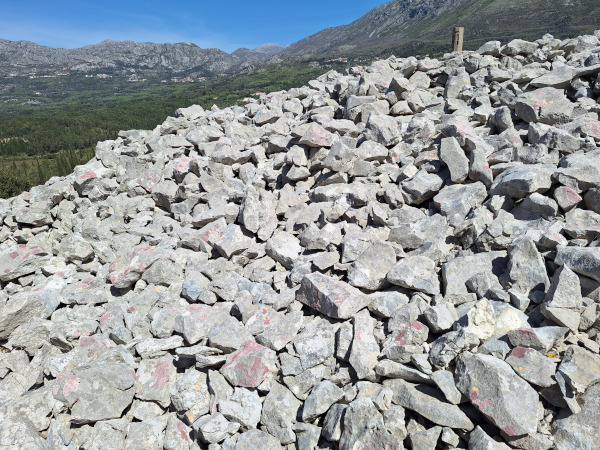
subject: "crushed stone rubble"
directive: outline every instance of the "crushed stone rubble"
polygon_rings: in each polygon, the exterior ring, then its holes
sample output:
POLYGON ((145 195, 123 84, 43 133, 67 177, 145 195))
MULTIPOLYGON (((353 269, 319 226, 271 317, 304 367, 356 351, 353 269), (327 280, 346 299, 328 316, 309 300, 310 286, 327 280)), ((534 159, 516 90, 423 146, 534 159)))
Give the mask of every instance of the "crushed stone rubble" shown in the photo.
POLYGON ((55 178, 0 205, 0 449, 303 449, 597 449, 600 408, 600 31, 564 41, 546 35, 536 41, 487 42, 478 51, 447 54, 441 59, 390 58, 340 74, 331 70, 304 86, 265 95, 242 106, 205 110, 197 105, 180 109, 154 130, 121 131, 117 139, 97 143, 96 157, 64 178, 55 178))

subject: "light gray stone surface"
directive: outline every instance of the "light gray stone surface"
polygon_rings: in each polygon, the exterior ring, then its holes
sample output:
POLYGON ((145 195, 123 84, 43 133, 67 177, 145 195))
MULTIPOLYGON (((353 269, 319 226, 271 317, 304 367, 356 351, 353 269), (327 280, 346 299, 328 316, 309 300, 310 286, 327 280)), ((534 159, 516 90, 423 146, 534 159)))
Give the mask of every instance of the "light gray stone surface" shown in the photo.
POLYGON ((476 52, 446 54, 439 59, 390 57, 340 73, 333 69, 304 86, 267 94, 242 105, 207 110, 197 105, 182 108, 153 130, 120 131, 118 139, 98 143, 95 159, 20 196, 0 201, 0 448, 85 448, 246 449, 265 448, 478 448, 568 449, 597 447, 599 365, 600 199, 599 32, 562 41, 548 34, 535 41, 487 42, 476 52))

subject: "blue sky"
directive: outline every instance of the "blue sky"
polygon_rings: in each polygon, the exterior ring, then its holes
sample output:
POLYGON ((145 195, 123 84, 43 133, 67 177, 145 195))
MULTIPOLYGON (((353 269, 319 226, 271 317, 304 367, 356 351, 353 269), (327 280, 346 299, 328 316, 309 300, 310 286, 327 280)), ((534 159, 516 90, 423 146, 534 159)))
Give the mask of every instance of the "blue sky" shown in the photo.
POLYGON ((254 48, 261 44, 271 42, 283 45, 290 44, 325 28, 350 23, 386 0, 308 0, 300 1, 278 0, 231 1, 181 0, 161 1, 111 0, 0 0, 0 38, 11 40, 27 40, 57 48, 73 48, 97 43, 106 39, 164 43, 192 42, 204 48, 215 47, 230 52, 240 47, 254 48))

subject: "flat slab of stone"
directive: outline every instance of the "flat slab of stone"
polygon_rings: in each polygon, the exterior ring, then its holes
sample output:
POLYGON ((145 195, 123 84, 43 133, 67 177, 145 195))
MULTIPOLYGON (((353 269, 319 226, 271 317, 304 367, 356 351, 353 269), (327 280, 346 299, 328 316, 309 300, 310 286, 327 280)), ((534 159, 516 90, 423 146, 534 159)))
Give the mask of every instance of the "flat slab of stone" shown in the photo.
POLYGON ((600 247, 593 247, 557 246, 557 252, 555 260, 555 264, 568 266, 572 271, 591 278, 597 281, 600 281, 600 247))
POLYGON ((373 300, 357 289, 342 281, 327 276, 317 272, 305 276, 302 280, 301 285, 296 297, 298 301, 330 317, 337 319, 347 319, 369 304, 373 300))
POLYGON ((276 353, 252 340, 247 340, 243 347, 229 355, 225 363, 220 370, 221 374, 234 386, 254 388, 261 384, 269 373, 276 370, 276 353))
POLYGON ((0 251, 0 281, 7 282, 34 272, 46 264, 49 259, 48 252, 40 246, 28 244, 17 244, 0 251))
POLYGON ((141 244, 129 251, 124 261, 119 264, 115 263, 111 264, 110 269, 110 280, 115 288, 126 288, 134 284, 141 278, 143 274, 154 262, 163 257, 168 256, 168 252, 165 252, 155 246, 145 244, 141 244))
POLYGON ((119 418, 124 410, 131 404, 135 391, 135 383, 134 372, 125 364, 102 364, 86 368, 76 369, 69 373, 59 376, 54 383, 53 392, 54 397, 67 405, 71 410, 71 422, 76 424, 93 423, 98 421, 119 418))
POLYGON ((462 412, 458 406, 440 400, 437 396, 444 397, 441 393, 437 394, 437 390, 423 385, 414 385, 398 379, 384 381, 384 385, 391 388, 394 394, 392 400, 396 404, 416 412, 427 419, 439 425, 466 430, 472 430, 474 426, 470 419, 462 412))
POLYGON ((489 355, 475 354, 467 352, 459 356, 456 369, 457 387, 462 394, 468 397, 470 402, 491 422, 509 436, 517 436, 535 433, 537 429, 537 408, 539 397, 536 391, 524 380, 517 375, 508 363, 489 355))
POLYGON ((515 109, 516 115, 527 122, 539 122, 551 125, 565 123, 569 121, 574 108, 574 103, 570 102, 565 96, 562 89, 556 89, 552 87, 546 87, 522 94, 517 99, 515 109))
POLYGON ((467 294, 468 290, 466 286, 466 281, 479 272, 491 272, 497 275, 503 274, 506 270, 507 258, 506 252, 502 251, 491 251, 493 252, 480 253, 470 256, 458 257, 451 260, 442 266, 442 276, 444 284, 445 295, 458 294, 467 294))
POLYGON ((408 256, 399 261, 387 274, 387 280, 392 284, 419 291, 424 292, 428 294, 435 295, 440 293, 440 284, 438 276, 435 270, 435 262, 429 258, 424 256, 408 256))

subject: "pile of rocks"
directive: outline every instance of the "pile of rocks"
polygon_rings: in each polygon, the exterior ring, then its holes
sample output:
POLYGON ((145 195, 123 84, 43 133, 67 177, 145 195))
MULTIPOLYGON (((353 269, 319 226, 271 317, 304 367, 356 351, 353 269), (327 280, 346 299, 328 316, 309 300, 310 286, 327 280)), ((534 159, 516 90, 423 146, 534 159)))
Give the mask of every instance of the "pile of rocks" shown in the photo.
POLYGON ((560 41, 548 35, 537 41, 489 42, 477 51, 448 55, 441 60, 391 57, 343 74, 329 72, 301 88, 273 93, 245 105, 207 111, 198 106, 181 109, 153 131, 125 131, 116 140, 98 143, 95 159, 65 178, 56 178, 0 205, 0 448, 87 449, 231 449, 482 448, 565 449, 596 447, 600 408, 600 120, 600 32, 591 35, 560 41))

